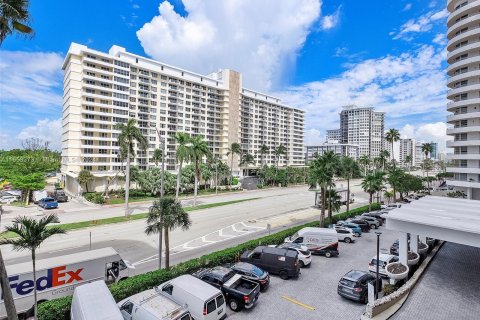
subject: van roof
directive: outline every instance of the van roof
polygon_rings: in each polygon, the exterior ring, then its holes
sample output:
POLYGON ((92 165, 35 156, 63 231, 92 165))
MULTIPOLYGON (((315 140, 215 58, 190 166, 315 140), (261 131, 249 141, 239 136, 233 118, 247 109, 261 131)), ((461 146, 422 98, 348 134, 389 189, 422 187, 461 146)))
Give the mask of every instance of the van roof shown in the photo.
POLYGON ((82 319, 93 319, 116 320, 122 320, 123 317, 117 305, 104 281, 97 281, 81 285, 75 288, 74 297, 74 304, 79 307, 78 310, 83 315, 82 319))
MULTIPOLYGON (((119 254, 111 247, 104 248, 76 253, 67 255, 63 255, 36 261, 36 270, 38 271, 58 266, 71 264, 80 262, 87 261, 119 254)), ((6 267, 8 275, 17 275, 32 272, 33 268, 31 262, 27 262, 14 265, 7 265, 6 267)))
POLYGON ((298 254, 296 251, 290 250, 286 248, 280 248, 264 246, 259 246, 254 249, 255 252, 260 252, 274 254, 284 256, 288 256, 294 258, 295 258, 299 255, 298 254))
POLYGON ((320 228, 310 227, 306 227, 298 231, 298 235, 302 236, 303 235, 310 232, 315 233, 330 234, 334 236, 337 236, 337 234, 335 230, 331 228, 320 228))
POLYGON ((163 296, 158 292, 154 289, 150 289, 134 295, 127 299, 132 302, 136 305, 140 305, 143 309, 156 316, 158 315, 163 319, 168 319, 186 310, 183 307, 167 298, 163 296))
POLYGON ((180 287, 184 290, 190 292, 195 296, 205 301, 219 294, 220 290, 191 275, 182 275, 167 282, 179 287, 180 287))

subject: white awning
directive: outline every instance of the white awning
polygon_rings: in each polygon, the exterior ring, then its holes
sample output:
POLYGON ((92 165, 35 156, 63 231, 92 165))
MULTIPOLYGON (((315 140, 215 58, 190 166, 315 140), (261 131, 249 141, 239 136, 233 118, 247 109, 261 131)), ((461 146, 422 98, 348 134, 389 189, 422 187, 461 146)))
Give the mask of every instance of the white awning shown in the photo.
POLYGON ((414 234, 476 247, 480 247, 480 201, 443 197, 428 196, 418 200, 414 200, 409 204, 402 204, 401 208, 395 209, 389 212, 387 219, 386 228, 392 230, 414 234))

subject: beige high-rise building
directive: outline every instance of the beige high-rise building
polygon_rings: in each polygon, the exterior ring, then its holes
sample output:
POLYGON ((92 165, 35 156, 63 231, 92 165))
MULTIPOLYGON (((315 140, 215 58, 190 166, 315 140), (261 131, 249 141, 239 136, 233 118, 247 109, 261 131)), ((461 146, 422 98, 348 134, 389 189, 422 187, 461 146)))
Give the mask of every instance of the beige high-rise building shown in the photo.
POLYGON ((447 134, 453 136, 453 141, 448 141, 446 146, 454 149, 454 153, 446 156, 450 164, 446 170, 454 174, 453 180, 448 183, 465 192, 468 198, 480 200, 480 100, 479 96, 480 82, 480 27, 480 0, 448 0, 447 7, 450 14, 447 20, 447 36, 448 40, 447 49, 448 53, 447 60, 448 64, 447 73, 449 77, 447 84, 449 88, 447 98, 452 101, 447 104, 447 110, 452 113, 447 117, 447 123, 452 126, 447 129, 447 134))
MULTIPOLYGON (((137 150, 133 164, 143 170, 154 166, 153 153, 155 148, 164 148, 166 155, 166 170, 177 172, 175 157, 176 144, 173 138, 176 132, 186 132, 192 135, 201 135, 207 141, 214 156, 227 162, 228 147, 235 142, 240 143, 244 152, 251 154, 256 158, 253 167, 260 165, 259 147, 264 143, 271 149, 284 144, 288 153, 280 158, 279 165, 303 166, 304 111, 282 104, 278 98, 244 88, 241 73, 226 69, 207 75, 201 75, 127 52, 123 47, 114 46, 106 53, 90 49, 83 45, 72 43, 63 65, 64 77, 63 127, 62 144, 62 175, 66 190, 77 195, 81 190, 75 178, 82 169, 90 170, 97 178, 92 187, 102 191, 107 178, 112 176, 122 168, 117 141, 119 131, 114 128, 116 123, 125 123, 131 118, 137 119, 137 125, 150 143, 146 151, 137 150)), ((264 158, 267 164, 275 164, 275 158, 272 152, 264 158)), ((239 175, 239 156, 234 157, 234 172, 239 175)))

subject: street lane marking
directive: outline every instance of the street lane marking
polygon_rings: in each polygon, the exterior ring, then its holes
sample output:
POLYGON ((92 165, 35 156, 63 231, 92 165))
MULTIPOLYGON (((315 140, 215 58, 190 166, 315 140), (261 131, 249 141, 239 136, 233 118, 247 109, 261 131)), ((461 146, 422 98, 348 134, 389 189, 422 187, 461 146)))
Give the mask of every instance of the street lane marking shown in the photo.
POLYGON ((248 228, 263 229, 265 229, 265 227, 256 226, 252 226, 248 225, 243 222, 240 222, 242 225, 248 228))
POLYGON ((293 303, 298 305, 304 308, 312 311, 316 310, 315 308, 306 304, 300 302, 294 299, 287 296, 282 296, 282 298, 293 303))

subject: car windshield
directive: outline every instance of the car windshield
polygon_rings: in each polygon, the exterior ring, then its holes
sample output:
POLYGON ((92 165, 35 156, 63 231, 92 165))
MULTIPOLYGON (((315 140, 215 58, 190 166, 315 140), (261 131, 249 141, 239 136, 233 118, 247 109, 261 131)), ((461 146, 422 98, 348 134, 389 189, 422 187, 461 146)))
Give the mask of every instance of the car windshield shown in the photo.
POLYGON ((48 199, 44 199, 44 202, 53 202, 56 200, 49 198, 51 199, 46 198, 48 199))
POLYGON ((299 237, 298 233, 293 234, 290 238, 292 239, 295 239, 299 237))
POLYGON ((307 256, 310 255, 310 252, 307 250, 299 250, 301 254, 302 252, 302 254, 307 256))
POLYGON ((253 266, 252 270, 251 270, 253 274, 257 276, 257 277, 261 277, 264 273, 265 272, 261 269, 255 266, 253 266))
MULTIPOLYGON (((379 262, 379 266, 385 266, 386 262, 381 260, 379 262)), ((372 262, 371 262, 375 267, 377 263, 377 259, 372 259, 372 262)))

